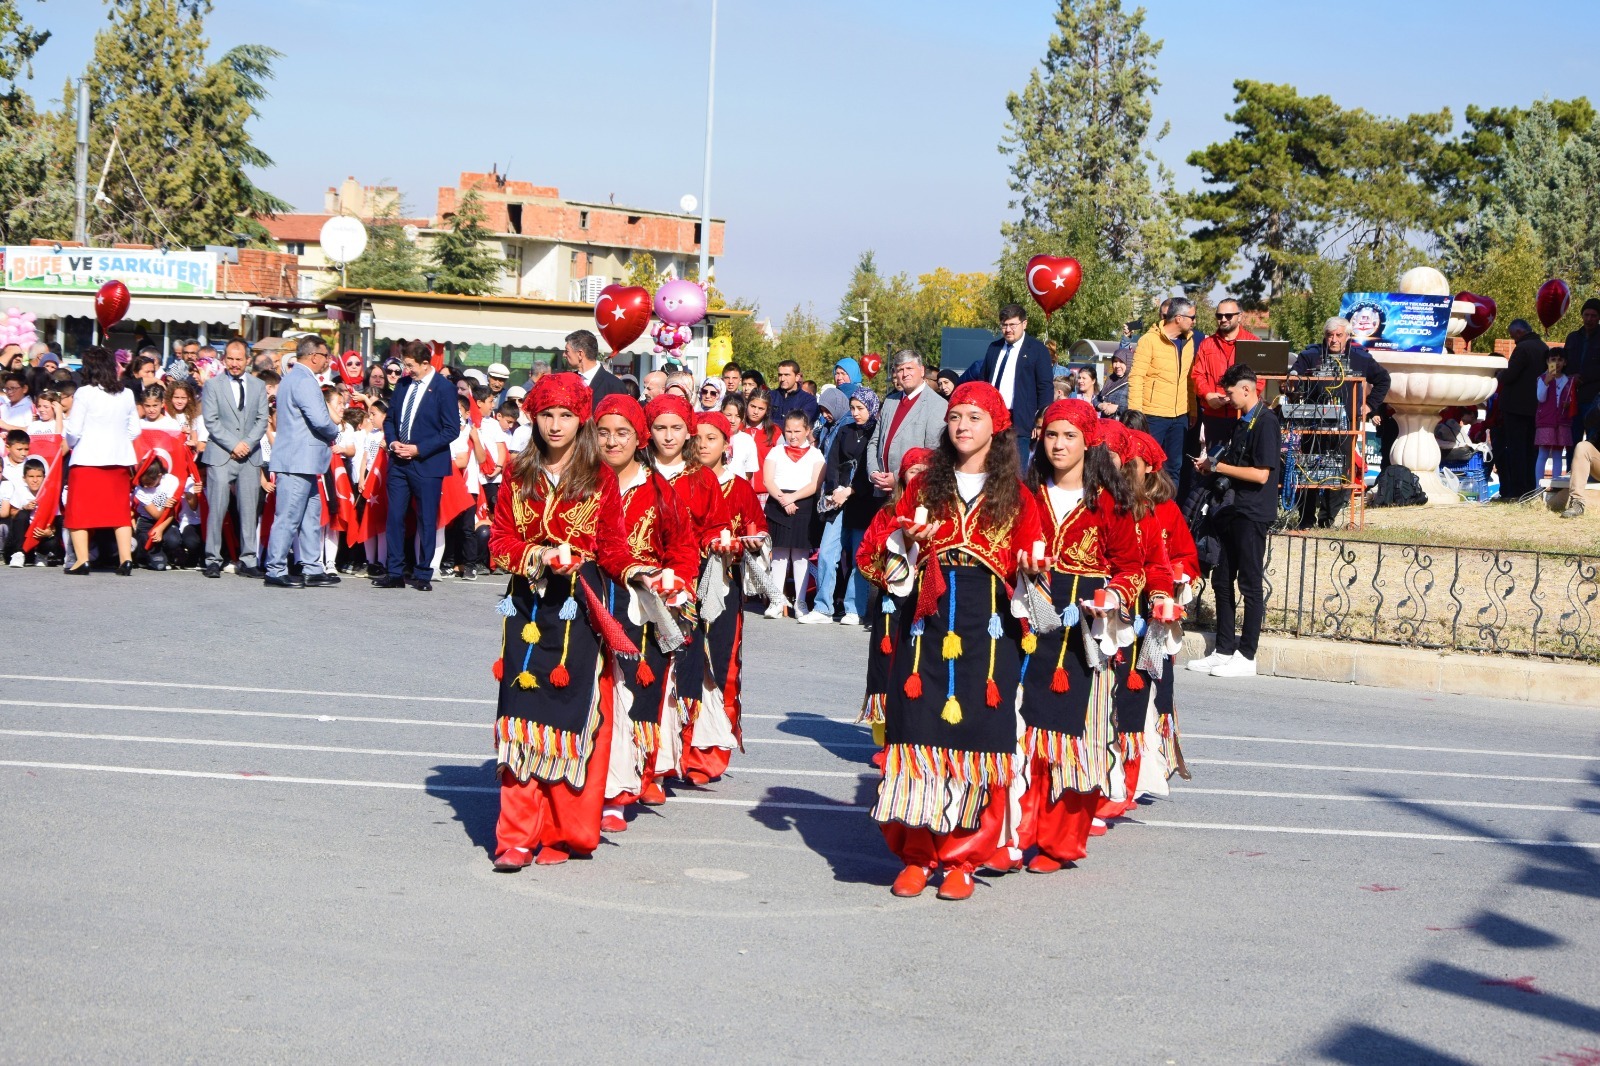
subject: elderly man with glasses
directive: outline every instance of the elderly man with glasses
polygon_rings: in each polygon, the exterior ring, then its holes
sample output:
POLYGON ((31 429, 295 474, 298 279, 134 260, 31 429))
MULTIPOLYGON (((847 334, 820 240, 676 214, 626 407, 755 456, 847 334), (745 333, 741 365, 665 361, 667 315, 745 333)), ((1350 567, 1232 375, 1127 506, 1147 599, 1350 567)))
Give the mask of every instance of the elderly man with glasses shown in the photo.
POLYGON ((936 448, 944 432, 947 406, 947 400, 926 383, 926 372, 921 355, 907 348, 895 353, 889 360, 894 388, 885 399, 867 450, 869 479, 877 497, 886 497, 893 492, 902 458, 907 451, 917 448, 936 448))
POLYGON ((1160 322, 1139 338, 1129 375, 1128 408, 1146 414, 1148 431, 1168 457, 1164 468, 1177 485, 1184 480, 1185 433, 1197 416, 1190 387, 1190 376, 1195 358, 1195 304, 1187 298, 1175 297, 1165 303, 1160 322))
MULTIPOLYGON (((1300 403, 1343 404, 1347 415, 1347 428, 1358 429, 1367 417, 1378 430, 1387 463, 1388 448, 1397 435, 1397 426, 1382 413, 1391 382, 1389 372, 1358 343, 1351 341, 1351 323, 1340 316, 1326 320, 1322 345, 1311 345, 1298 355, 1290 371, 1291 376, 1337 379, 1333 381, 1309 382, 1297 387, 1286 382, 1285 392, 1300 403), (1365 411, 1353 411, 1353 384, 1338 383, 1353 377, 1365 378, 1367 390, 1365 411)), ((1302 528, 1334 526, 1345 491, 1312 489, 1301 494, 1300 523, 1302 528)), ((1348 438, 1332 436, 1307 436, 1302 439, 1301 454, 1314 455, 1341 452, 1348 446, 1348 438)), ((1355 472, 1345 469, 1342 476, 1348 479, 1355 472)))
POLYGON ((1220 384, 1221 377, 1236 361, 1236 343, 1241 340, 1260 340, 1257 336, 1242 326, 1242 311, 1237 300, 1227 296, 1217 304, 1217 333, 1202 339, 1197 346, 1190 376, 1197 401, 1206 450, 1214 456, 1220 448, 1226 447, 1231 441, 1238 415, 1220 384))

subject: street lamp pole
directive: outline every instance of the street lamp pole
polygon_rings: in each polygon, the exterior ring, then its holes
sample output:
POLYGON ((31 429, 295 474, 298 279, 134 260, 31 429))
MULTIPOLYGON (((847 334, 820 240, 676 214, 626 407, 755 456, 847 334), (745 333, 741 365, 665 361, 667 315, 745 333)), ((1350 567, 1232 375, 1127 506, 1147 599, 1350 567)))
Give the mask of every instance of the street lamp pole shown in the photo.
POLYGON ((709 246, 711 235, 710 197, 713 131, 717 14, 717 0, 711 0, 711 25, 708 76, 707 110, 701 206, 701 235, 699 255, 699 278, 702 285, 710 284, 709 267, 709 246))
POLYGON ((849 316, 847 320, 853 322, 860 322, 863 326, 863 356, 869 354, 870 348, 870 324, 869 301, 866 297, 861 300, 862 308, 860 316, 849 316))

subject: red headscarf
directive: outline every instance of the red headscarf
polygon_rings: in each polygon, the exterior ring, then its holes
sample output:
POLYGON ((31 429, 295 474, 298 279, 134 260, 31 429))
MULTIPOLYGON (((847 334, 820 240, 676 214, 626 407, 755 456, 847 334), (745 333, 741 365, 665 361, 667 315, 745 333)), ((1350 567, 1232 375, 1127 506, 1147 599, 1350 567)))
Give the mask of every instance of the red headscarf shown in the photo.
POLYGON ((649 434, 644 410, 636 399, 624 393, 612 393, 603 398, 594 410, 595 422, 608 415, 616 415, 624 418, 635 431, 641 444, 647 442, 649 434))
POLYGON ((1079 429, 1084 438, 1086 447, 1101 443, 1100 418, 1092 406, 1088 402, 1078 399, 1064 399, 1053 402, 1045 411, 1042 426, 1047 427, 1054 421, 1067 421, 1079 429))
POLYGON ((723 435, 725 441, 730 440, 733 433, 733 429, 727 418, 719 412, 701 412, 696 415, 697 427, 710 425, 723 435))
POLYGON ((522 410, 532 418, 545 409, 560 407, 570 410, 581 420, 587 420, 590 416, 593 402, 591 390, 578 374, 567 372, 544 374, 525 398, 522 410))
POLYGON ((993 432, 997 435, 1012 425, 1010 412, 998 390, 987 382, 977 381, 969 381, 958 386, 949 397, 948 407, 953 407, 964 404, 976 406, 990 415, 993 422, 993 432))
POLYGON ((335 363, 342 380, 347 386, 358 387, 364 384, 364 366, 362 358, 359 352, 355 350, 347 350, 335 363))
POLYGON ((1132 455, 1141 458, 1149 469, 1153 470, 1164 466, 1167 459, 1166 453, 1157 441, 1146 432, 1138 431, 1128 431, 1132 441, 1132 455))
POLYGON ((1118 456, 1121 461, 1125 463, 1131 459, 1135 453, 1133 440, 1129 432, 1122 423, 1114 419, 1102 419, 1098 428, 1100 443, 1118 456))
POLYGON ((674 414, 679 416, 692 434, 696 426, 696 417, 687 400, 675 393, 664 393, 653 398, 645 408, 646 424, 653 425, 662 414, 674 414))
POLYGON ((903 455, 899 470, 899 477, 902 484, 906 483, 909 479, 909 471, 916 466, 930 464, 936 453, 935 449, 923 448, 911 448, 903 455))

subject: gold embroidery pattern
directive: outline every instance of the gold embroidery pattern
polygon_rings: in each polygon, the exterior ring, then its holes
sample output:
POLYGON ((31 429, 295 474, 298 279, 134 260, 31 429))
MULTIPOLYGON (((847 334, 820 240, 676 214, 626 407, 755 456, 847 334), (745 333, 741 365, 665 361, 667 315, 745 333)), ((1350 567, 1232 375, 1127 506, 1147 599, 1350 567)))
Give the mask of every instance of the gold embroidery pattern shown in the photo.
POLYGON ((652 542, 657 517, 655 509, 651 507, 639 523, 628 532, 628 544, 631 554, 634 558, 647 560, 655 558, 652 542))

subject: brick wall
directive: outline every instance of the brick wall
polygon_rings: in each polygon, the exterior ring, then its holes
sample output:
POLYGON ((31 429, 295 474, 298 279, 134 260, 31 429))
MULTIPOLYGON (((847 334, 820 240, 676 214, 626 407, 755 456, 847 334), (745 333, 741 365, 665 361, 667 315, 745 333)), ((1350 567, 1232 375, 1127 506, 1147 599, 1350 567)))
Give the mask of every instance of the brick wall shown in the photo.
POLYGON ((276 299, 292 299, 298 297, 298 258, 288 253, 245 248, 238 251, 239 261, 237 265, 224 262, 220 264, 219 290, 231 294, 245 294, 276 299))

